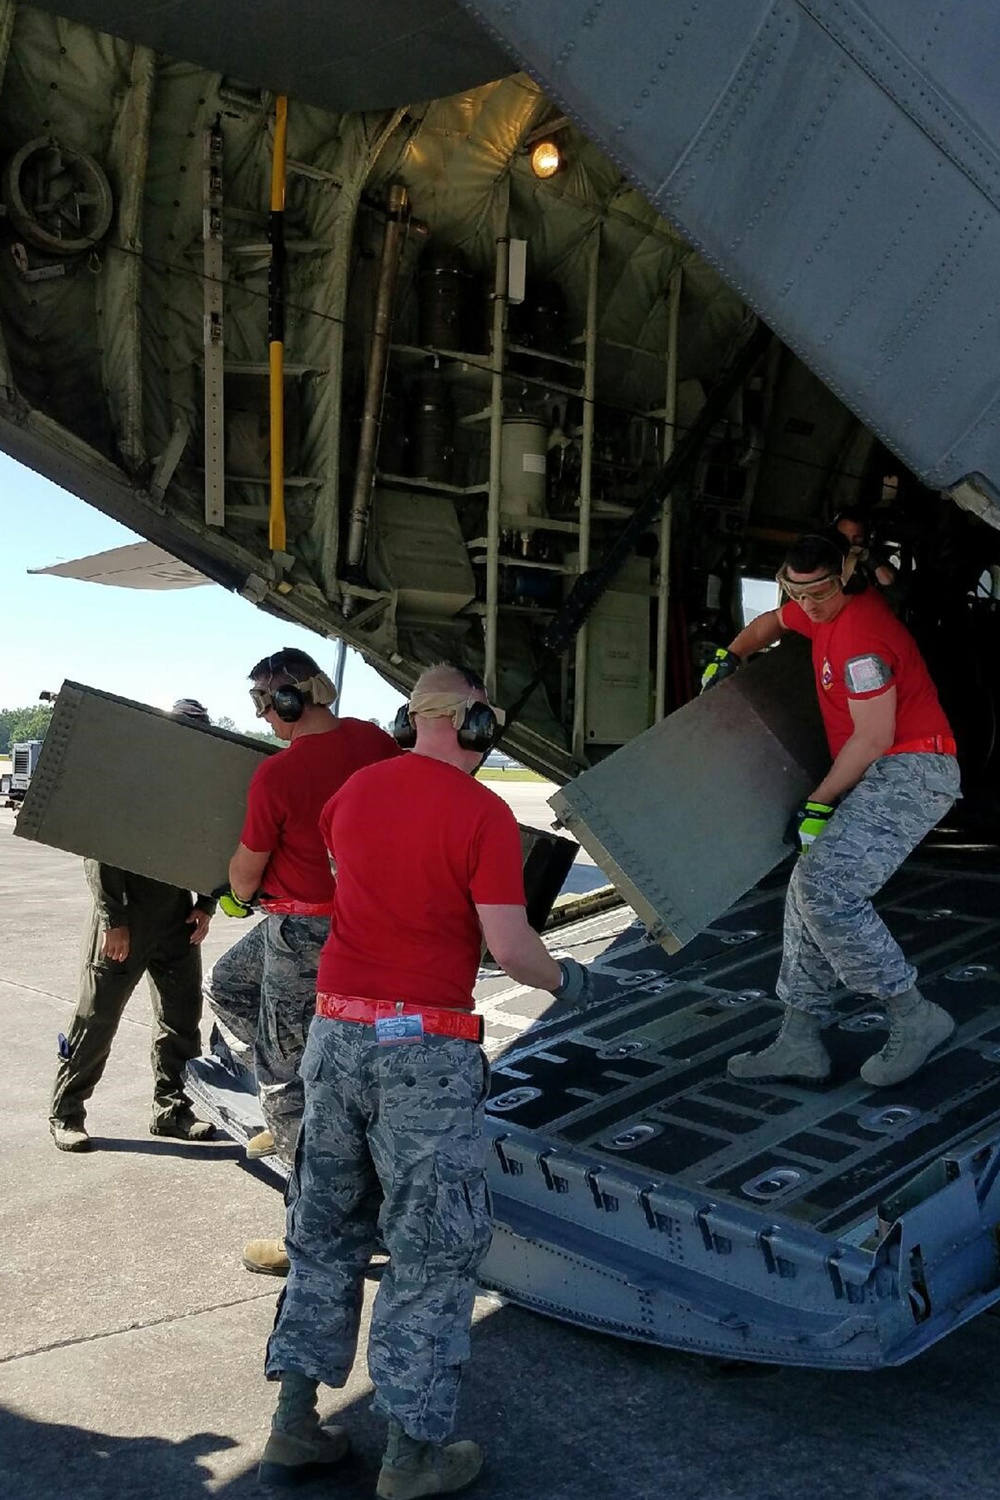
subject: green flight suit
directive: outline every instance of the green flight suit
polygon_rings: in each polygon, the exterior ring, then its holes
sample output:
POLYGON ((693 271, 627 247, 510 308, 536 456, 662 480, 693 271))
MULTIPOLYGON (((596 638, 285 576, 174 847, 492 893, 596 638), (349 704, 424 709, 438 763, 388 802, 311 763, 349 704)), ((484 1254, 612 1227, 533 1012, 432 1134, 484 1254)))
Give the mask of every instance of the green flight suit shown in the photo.
POLYGON ((215 908, 210 898, 199 896, 196 904, 190 892, 87 859, 84 870, 95 901, 84 945, 78 1004, 67 1034, 67 1053, 58 1068, 50 1112, 51 1121, 82 1126, 86 1103, 103 1074, 124 1009, 144 973, 148 973, 154 1017, 151 1057, 154 1079, 152 1124, 161 1123, 190 1107, 183 1085, 186 1063, 200 1053, 201 986, 202 970, 200 948, 191 943, 192 926, 187 922, 195 904, 209 913, 215 908), (123 962, 112 962, 101 954, 106 930, 127 926, 129 933, 129 955, 123 962))

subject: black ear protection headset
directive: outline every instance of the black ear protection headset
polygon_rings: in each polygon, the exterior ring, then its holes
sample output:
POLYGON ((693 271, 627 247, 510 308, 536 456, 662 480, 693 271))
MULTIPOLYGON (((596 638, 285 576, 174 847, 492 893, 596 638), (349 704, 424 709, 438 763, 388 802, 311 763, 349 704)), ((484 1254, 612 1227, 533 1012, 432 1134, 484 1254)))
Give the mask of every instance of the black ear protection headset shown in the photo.
POLYGON ((307 700, 306 696, 299 684, 286 684, 272 691, 272 704, 277 717, 285 723, 294 723, 301 719, 307 700))
POLYGON ((391 734, 397 745, 403 749, 410 749, 414 747, 416 740, 416 730, 410 717, 408 702, 401 705, 395 715, 391 729, 391 734))
MULTIPOLYGON (((491 749, 500 729, 500 720, 490 703, 471 698, 466 705, 463 720, 456 726, 459 747, 484 755, 491 749)), ((396 743, 403 749, 412 749, 416 742, 416 727, 411 718, 408 704, 403 704, 398 710, 393 723, 391 733, 396 743)), ((486 692, 485 685, 479 675, 465 667, 455 667, 473 692, 486 692)))

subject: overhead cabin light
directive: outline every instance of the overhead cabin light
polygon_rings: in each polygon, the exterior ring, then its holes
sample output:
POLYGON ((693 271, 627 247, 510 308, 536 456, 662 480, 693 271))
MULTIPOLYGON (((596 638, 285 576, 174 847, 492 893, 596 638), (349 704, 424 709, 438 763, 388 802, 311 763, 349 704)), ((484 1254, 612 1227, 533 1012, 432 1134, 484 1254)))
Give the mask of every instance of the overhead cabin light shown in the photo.
POLYGON ((552 140, 543 140, 533 147, 530 158, 531 167, 535 176, 542 180, 546 180, 554 176, 560 169, 563 163, 563 157, 558 146, 552 140))

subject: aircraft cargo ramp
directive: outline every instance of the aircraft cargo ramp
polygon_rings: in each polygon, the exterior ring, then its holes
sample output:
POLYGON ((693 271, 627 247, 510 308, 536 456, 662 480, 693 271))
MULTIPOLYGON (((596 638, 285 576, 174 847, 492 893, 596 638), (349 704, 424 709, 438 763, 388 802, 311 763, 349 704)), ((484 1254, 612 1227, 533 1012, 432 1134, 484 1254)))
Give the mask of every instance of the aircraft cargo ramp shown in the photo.
POLYGON ((872 1090, 857 1077, 861 1061, 882 1044, 885 1018, 864 996, 842 995, 826 1037, 835 1059, 834 1081, 821 1089, 735 1083, 725 1075, 728 1055, 768 1043, 779 1022, 772 994, 779 961, 783 878, 770 878, 680 953, 668 958, 633 926, 612 942, 597 966, 618 978, 619 995, 571 1021, 546 1020, 498 1060, 489 1108, 496 1235, 482 1279, 528 1306, 627 1337, 731 1357, 844 1368, 870 1368, 904 1361, 1000 1296, 997 1229, 1000 1208, 1000 947, 996 927, 1000 873, 915 859, 892 881, 878 904, 921 972, 926 993, 951 1009, 961 1024, 952 1045, 910 1082, 891 1090, 872 1090))
MULTIPOLYGON (((484 976, 477 993, 495 1073, 487 1114, 496 1234, 480 1279, 512 1300, 555 1317, 633 1339, 720 1356, 821 1367, 867 1369, 904 1362, 1000 1297, 1000 936, 1000 864, 992 854, 975 863, 964 855, 917 855, 889 885, 877 903, 919 969, 926 994, 950 1008, 960 1024, 953 1043, 912 1081, 892 1090, 869 1089, 858 1077, 859 1064, 882 1044, 885 1019, 868 998, 843 994, 826 1036, 837 1066, 832 1083, 820 1089, 733 1083, 725 1075, 728 1055, 767 1043, 779 1023, 773 988, 778 968, 784 869, 767 879, 677 954, 668 957, 624 909, 580 922, 553 935, 553 949, 594 963, 612 984, 612 996, 580 1014, 500 977, 484 976)), ((247 1132, 258 1120, 252 1098, 242 1094, 243 1129, 231 1108, 241 1086, 216 1062, 205 1058, 195 1065, 194 1091, 205 1108, 222 1100, 230 1133, 247 1132)))

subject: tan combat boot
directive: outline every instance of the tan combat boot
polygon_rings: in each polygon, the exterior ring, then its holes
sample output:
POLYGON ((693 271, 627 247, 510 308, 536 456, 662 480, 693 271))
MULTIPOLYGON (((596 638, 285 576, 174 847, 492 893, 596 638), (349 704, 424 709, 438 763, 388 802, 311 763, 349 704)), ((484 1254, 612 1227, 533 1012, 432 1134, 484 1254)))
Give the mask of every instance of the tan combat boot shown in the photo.
POLYGON ((270 1131, 265 1129, 255 1135, 248 1140, 246 1148, 246 1155, 248 1159, 260 1159, 274 1154, 276 1149, 274 1138, 270 1131))
POLYGON ((264 1484, 283 1486, 295 1485, 326 1473, 340 1464, 350 1450, 350 1440, 346 1430, 332 1424, 320 1424, 316 1409, 317 1382, 296 1372, 286 1372, 282 1374, 277 1410, 272 1421, 272 1427, 258 1469, 258 1479, 264 1484))
POLYGON ((831 1059, 821 1039, 822 1021, 818 1016, 787 1005, 782 1025, 774 1042, 760 1053, 741 1053, 730 1058, 727 1067, 728 1075, 734 1079, 750 1081, 797 1081, 816 1083, 825 1081, 830 1075, 831 1059))
POLYGON ((252 1272, 276 1276, 287 1276, 290 1266, 283 1238, 277 1239, 256 1239, 249 1242, 244 1246, 242 1259, 245 1268, 252 1272))
POLYGON ((915 987, 885 1002, 890 1024, 889 1036, 883 1048, 865 1062, 860 1071, 863 1080, 873 1086, 884 1087, 903 1082, 919 1070, 934 1052, 948 1040, 955 1030, 955 1022, 944 1009, 929 1001, 915 987))
POLYGON ((379 1500, 415 1500, 419 1497, 456 1492, 473 1483, 480 1473, 483 1463, 483 1452, 475 1442, 462 1441, 445 1445, 433 1444, 410 1438, 396 1421, 390 1420, 386 1448, 376 1490, 379 1500))
POLYGON ((213 1139, 215 1135, 215 1127, 208 1121, 199 1119, 189 1107, 154 1119, 150 1125, 150 1133, 155 1136, 167 1137, 190 1142, 201 1142, 213 1139))
POLYGON ((61 1151, 77 1153, 91 1150, 92 1142, 82 1121, 73 1122, 53 1119, 50 1122, 50 1129, 55 1146, 61 1151))

